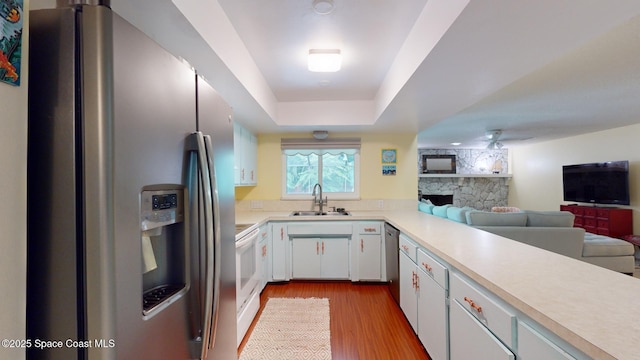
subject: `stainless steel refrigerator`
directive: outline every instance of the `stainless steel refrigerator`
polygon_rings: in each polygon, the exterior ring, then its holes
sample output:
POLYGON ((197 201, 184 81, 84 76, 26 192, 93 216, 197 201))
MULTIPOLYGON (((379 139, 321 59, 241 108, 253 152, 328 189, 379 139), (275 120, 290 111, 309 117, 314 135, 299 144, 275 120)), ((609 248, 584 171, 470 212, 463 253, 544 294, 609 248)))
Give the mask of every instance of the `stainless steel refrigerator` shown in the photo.
POLYGON ((115 13, 102 1, 86 0, 93 5, 61 5, 57 8, 30 12, 29 89, 27 321, 27 337, 33 344, 27 351, 27 359, 236 359, 236 330, 233 155, 233 127, 230 108, 213 89, 186 64, 177 59, 115 13))

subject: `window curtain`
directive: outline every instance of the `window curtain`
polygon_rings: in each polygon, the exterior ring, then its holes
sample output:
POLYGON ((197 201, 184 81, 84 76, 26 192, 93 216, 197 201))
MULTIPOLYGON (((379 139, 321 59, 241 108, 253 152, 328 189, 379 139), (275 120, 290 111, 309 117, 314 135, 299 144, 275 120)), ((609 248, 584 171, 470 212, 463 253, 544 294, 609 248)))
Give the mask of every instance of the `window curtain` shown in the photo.
POLYGON ((281 141, 281 146, 282 152, 286 155, 294 155, 299 154, 303 155, 318 154, 316 155, 329 154, 335 155, 342 154, 352 155, 359 152, 361 145, 361 138, 339 138, 320 140, 308 138, 283 138, 281 141))

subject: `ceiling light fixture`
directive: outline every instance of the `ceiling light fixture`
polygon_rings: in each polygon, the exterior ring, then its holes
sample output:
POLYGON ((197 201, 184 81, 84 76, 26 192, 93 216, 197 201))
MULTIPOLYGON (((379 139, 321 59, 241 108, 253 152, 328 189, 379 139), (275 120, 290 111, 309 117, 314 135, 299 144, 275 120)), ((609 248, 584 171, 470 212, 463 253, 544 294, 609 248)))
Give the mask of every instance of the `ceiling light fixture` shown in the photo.
POLYGON ((488 145, 486 149, 493 150, 498 150, 503 148, 504 144, 498 141, 491 141, 488 145))
POLYGON ((334 4, 332 0, 314 0, 312 5, 313 7, 314 12, 315 12, 320 15, 326 15, 332 12, 334 8, 334 4))
POLYGON ((308 56, 308 67, 309 71, 316 72, 336 72, 340 70, 341 66, 341 53, 340 49, 310 49, 308 56))
POLYGON ((318 140, 323 140, 327 138, 328 136, 328 131, 324 130, 315 130, 317 131, 313 131, 313 137, 318 140))

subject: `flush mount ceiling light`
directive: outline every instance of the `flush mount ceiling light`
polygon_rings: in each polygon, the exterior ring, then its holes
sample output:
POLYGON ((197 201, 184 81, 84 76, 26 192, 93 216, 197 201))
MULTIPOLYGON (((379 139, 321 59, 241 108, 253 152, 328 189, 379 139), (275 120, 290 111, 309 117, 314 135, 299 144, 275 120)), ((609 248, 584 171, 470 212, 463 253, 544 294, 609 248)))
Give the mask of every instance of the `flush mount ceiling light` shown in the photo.
POLYGON ((312 4, 314 12, 315 12, 320 15, 326 15, 332 12, 334 8, 334 4, 332 0, 314 0, 312 4))
POLYGON ((341 66, 341 51, 338 49, 310 49, 308 56, 308 67, 309 71, 316 72, 336 72, 340 70, 341 66))
POLYGON ((327 138, 328 136, 328 131, 324 130, 315 130, 317 131, 313 131, 313 137, 318 140, 323 140, 327 138))

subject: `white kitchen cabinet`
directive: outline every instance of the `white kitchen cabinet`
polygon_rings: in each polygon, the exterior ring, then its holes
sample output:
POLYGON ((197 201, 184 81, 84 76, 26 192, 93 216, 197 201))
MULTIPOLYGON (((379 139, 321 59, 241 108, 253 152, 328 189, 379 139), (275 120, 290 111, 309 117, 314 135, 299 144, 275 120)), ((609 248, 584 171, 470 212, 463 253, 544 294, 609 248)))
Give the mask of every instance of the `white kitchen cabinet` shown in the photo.
POLYGON ((292 261, 292 278, 297 279, 349 279, 349 239, 345 237, 343 238, 310 238, 302 237, 300 238, 292 237, 291 241, 292 261))
POLYGON ((527 360, 545 359, 546 360, 564 360, 575 359, 575 358, 563 350, 549 339, 522 321, 518 321, 518 327, 517 331, 518 335, 518 359, 527 360))
POLYGON ((470 359, 479 360, 500 360, 515 359, 514 353, 508 348, 492 333, 456 300, 452 300, 450 307, 450 360, 466 360, 470 359))
POLYGON ((408 256, 405 252, 400 251, 399 256, 399 271, 400 293, 400 306, 402 310, 414 331, 417 335, 418 329, 418 312, 417 293, 416 282, 419 281, 419 276, 416 265, 408 256))
POLYGON ((383 222, 360 222, 355 223, 354 240, 352 250, 354 254, 353 261, 357 266, 355 274, 352 274, 352 280, 381 281, 383 277, 382 265, 383 261, 382 242, 382 232, 383 222))
POLYGON ((260 286, 259 290, 262 291, 266 285, 266 283, 272 280, 272 277, 269 265, 271 263, 270 258, 271 251, 270 250, 270 243, 271 235, 268 224, 265 224, 260 227, 259 240, 260 262, 260 267, 261 279, 260 286))
POLYGON ((400 291, 400 306, 413 329, 432 359, 437 360, 446 360, 448 352, 448 314, 446 284, 447 269, 420 248, 414 248, 415 244, 411 242, 405 237, 401 237, 399 257, 400 291), (417 265, 414 258, 422 265, 417 265))
POLYGON ((432 360, 443 360, 448 359, 448 324, 447 287, 447 281, 448 269, 441 264, 419 247, 417 255, 418 258, 417 269, 418 276, 416 285, 418 294, 417 302, 418 328, 418 336, 423 345, 427 350, 432 360))
POLYGON ((234 125, 234 181, 236 186, 251 186, 257 184, 257 137, 246 129, 236 122, 234 125))
POLYGON ((271 280, 276 281, 286 281, 290 280, 290 266, 289 262, 290 254, 290 250, 289 237, 287 232, 288 228, 288 223, 280 223, 276 222, 271 225, 272 230, 271 237, 271 280))

